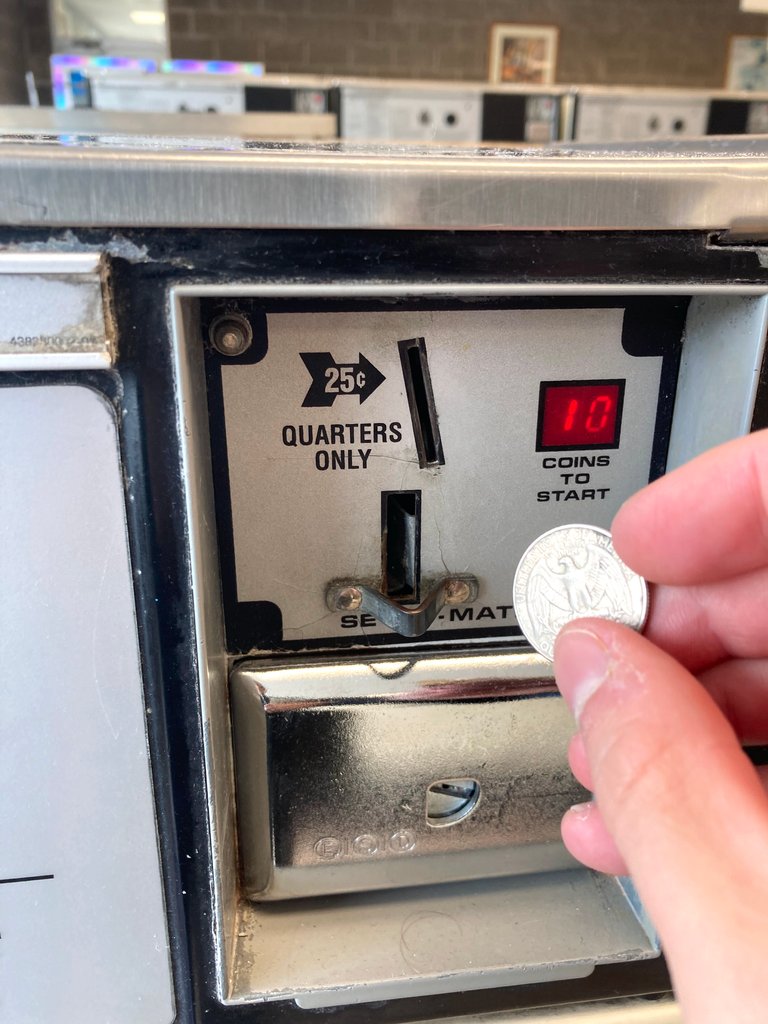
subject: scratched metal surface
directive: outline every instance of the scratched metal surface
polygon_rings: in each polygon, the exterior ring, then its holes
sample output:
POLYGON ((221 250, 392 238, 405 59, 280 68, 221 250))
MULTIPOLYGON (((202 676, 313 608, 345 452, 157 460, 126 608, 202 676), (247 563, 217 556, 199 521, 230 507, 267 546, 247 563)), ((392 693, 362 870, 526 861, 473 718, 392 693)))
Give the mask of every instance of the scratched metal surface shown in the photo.
POLYGON ((709 230, 758 226, 768 224, 768 139, 763 138, 715 139, 629 148, 558 148, 522 151, 326 145, 252 144, 230 140, 174 140, 167 146, 157 139, 48 135, 4 137, 0 143, 0 224, 57 226, 264 227, 432 229, 564 229, 709 230))
POLYGON ((460 886, 437 886, 421 889, 419 900, 406 890, 263 905, 243 903, 240 909, 236 954, 229 999, 236 1002, 253 1000, 255 992, 266 1000, 293 996, 304 1008, 446 992, 588 976, 596 963, 656 956, 656 946, 630 911, 618 879, 581 870, 538 876, 477 882, 460 886), (264 943, 264 928, 269 927, 270 943, 264 943))

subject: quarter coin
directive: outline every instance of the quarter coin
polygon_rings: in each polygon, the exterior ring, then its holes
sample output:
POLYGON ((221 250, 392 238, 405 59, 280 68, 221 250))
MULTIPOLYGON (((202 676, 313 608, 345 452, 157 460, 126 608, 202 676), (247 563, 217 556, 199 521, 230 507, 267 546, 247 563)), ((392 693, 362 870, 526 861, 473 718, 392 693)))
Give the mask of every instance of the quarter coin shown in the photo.
POLYGON ((589 525, 571 524, 554 528, 542 534, 527 548, 518 565, 513 584, 513 599, 518 624, 531 645, 548 660, 553 660, 555 638, 564 624, 581 617, 602 617, 642 630, 648 614, 648 589, 646 581, 627 566, 615 552, 609 531, 589 525))

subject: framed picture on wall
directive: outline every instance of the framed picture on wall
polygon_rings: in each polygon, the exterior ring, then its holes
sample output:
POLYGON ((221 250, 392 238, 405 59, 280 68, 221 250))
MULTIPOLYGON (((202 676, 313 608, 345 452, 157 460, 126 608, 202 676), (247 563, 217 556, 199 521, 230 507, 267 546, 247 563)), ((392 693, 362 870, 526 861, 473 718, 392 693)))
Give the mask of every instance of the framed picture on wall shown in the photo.
POLYGON ((768 38, 764 36, 751 36, 735 35, 730 38, 725 87, 730 90, 743 91, 768 91, 768 38))
POLYGON ((490 45, 489 78, 493 83, 528 84, 536 85, 550 84, 554 81, 559 31, 556 26, 507 23, 494 23, 491 28, 490 45))

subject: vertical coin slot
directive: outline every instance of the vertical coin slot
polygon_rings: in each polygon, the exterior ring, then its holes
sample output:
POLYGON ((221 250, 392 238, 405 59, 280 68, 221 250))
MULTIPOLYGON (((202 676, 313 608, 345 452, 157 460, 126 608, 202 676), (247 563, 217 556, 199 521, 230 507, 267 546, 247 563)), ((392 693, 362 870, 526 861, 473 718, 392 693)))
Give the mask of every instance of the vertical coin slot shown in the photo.
POLYGON ((417 338, 398 342, 407 396, 410 408, 416 445, 421 468, 443 465, 445 461, 442 446, 424 338, 417 338))
POLYGON ((394 492, 382 492, 382 572, 383 580, 382 591, 386 596, 401 602, 417 602, 419 598, 420 570, 421 491, 398 491, 394 492))

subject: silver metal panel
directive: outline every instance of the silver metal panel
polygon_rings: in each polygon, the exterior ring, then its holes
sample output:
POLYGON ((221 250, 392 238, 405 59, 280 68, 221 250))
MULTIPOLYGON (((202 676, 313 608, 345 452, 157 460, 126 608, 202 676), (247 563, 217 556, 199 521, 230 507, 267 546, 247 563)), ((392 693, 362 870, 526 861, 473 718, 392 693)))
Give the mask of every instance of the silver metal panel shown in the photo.
POLYGON ((167 1024, 175 1016, 149 764, 118 442, 113 412, 98 394, 80 387, 0 388, 0 622, 0 666, 2 698, 0 878, 47 877, 0 885, 0 919, 3 953, 0 963, 0 1022, 11 1024, 76 1021, 86 1024, 167 1024))
POLYGON ((42 137, 28 142, 6 139, 0 146, 0 223, 75 227, 96 225, 143 226, 477 229, 725 229, 742 225, 768 227, 768 142, 764 139, 701 141, 691 145, 636 147, 635 151, 559 150, 520 153, 359 148, 263 148, 237 150, 212 144, 193 152, 161 146, 139 148, 128 138, 123 145, 60 145, 42 137))
MULTIPOLYGON (((342 895, 329 900, 255 904, 235 901, 236 855, 232 826, 232 782, 219 601, 217 556, 210 526, 214 522, 201 359, 180 295, 192 292, 178 288, 174 309, 174 329, 179 348, 178 360, 180 425, 184 457, 200 665, 210 823, 214 838, 214 922, 219 960, 218 983, 237 1003, 289 998, 295 992, 305 1005, 328 1005, 386 997, 584 975, 595 961, 654 956, 658 947, 638 918, 621 884, 579 871, 549 873, 543 887, 525 878, 404 890, 359 896, 342 895), (447 921, 449 946, 434 937, 434 929, 444 932, 447 921), (563 965, 553 970, 552 959, 563 959, 563 965), (233 926, 230 913, 236 907, 237 919, 233 926)), ((530 676, 530 656, 520 655, 516 663, 530 676)))
POLYGON ((537 535, 561 523, 582 521, 607 528, 623 500, 648 481, 662 358, 633 358, 621 348, 623 308, 547 310, 489 310, 269 314, 269 350, 260 363, 222 367, 238 593, 239 601, 271 601, 281 607, 285 639, 303 640, 389 631, 370 620, 353 629, 350 616, 327 611, 324 588, 334 579, 381 581, 381 494, 388 491, 417 490, 421 493, 421 570, 425 586, 447 573, 470 573, 480 580, 480 592, 470 608, 444 608, 427 636, 486 627, 514 631, 511 584, 521 554, 537 535), (540 381, 553 378, 563 380, 620 378, 626 380, 621 446, 608 452, 581 452, 582 464, 574 466, 573 452, 535 452, 540 381), (420 469, 397 344, 398 340, 425 337, 446 465, 420 469), (299 353, 325 351, 340 363, 355 363, 364 354, 387 379, 363 403, 354 395, 339 395, 331 408, 302 408, 311 379, 299 353), (314 443, 334 428, 344 431, 345 443, 314 443), (331 455, 348 459, 343 470, 327 467, 331 455), (370 433, 376 423, 384 429, 377 439, 370 433))
POLYGON ((575 726, 563 702, 552 691, 551 672, 535 656, 496 655, 358 661, 282 666, 242 663, 232 674, 233 714, 237 754, 240 836, 246 894, 259 899, 281 899, 548 871, 577 866, 560 842, 560 820, 570 806, 588 797, 567 768, 567 746, 575 726), (444 779, 474 780, 474 799, 464 816, 429 819, 429 788, 444 779))
MULTIPOLYGON (((211 798, 210 811, 219 871, 213 877, 218 922, 224 919, 219 980, 237 1001, 248 1002, 264 998, 280 998, 317 978, 325 985, 330 972, 343 983, 364 984, 377 974, 373 963, 361 963, 362 944, 369 921, 391 921, 378 904, 395 898, 400 924, 409 915, 426 909, 420 889, 369 897, 347 896, 320 903, 323 913, 312 917, 319 930, 307 929, 304 914, 316 903, 302 903, 287 910, 277 904, 240 904, 236 930, 229 929, 235 854, 231 825, 231 781, 229 775, 229 737, 220 712, 225 697, 218 601, 218 564, 209 526, 213 522, 205 422, 206 415, 198 353, 189 328, 181 329, 183 300, 201 294, 256 295, 270 294, 297 295, 296 285, 271 287, 240 282, 225 287, 193 285, 175 288, 175 318, 180 360, 182 442, 185 447, 185 473, 189 490, 188 507, 192 530, 193 579, 197 615, 202 634, 198 642, 201 662, 201 701, 205 723, 206 753, 211 798), (309 932, 313 932, 310 955, 303 957, 309 932), (236 944, 230 955, 228 941, 234 933, 236 944), (308 974, 303 970, 311 961, 314 965, 308 974)), ((444 284, 432 285, 412 281, 382 285, 366 283, 366 292, 378 295, 477 295, 477 286, 444 284)), ((481 961, 495 952, 497 936, 506 936, 510 904, 492 899, 484 905, 489 929, 479 947, 481 961)), ((483 287, 484 294, 512 294, 531 291, 536 294, 615 294, 626 290, 605 286, 552 286, 541 285, 483 287)), ((754 295, 766 289, 740 285, 694 285, 660 289, 656 286, 641 286, 628 290, 633 294, 661 293, 754 295)), ((474 896, 461 885, 440 887, 441 895, 452 899, 442 908, 460 923, 474 896)), ((302 295, 337 297, 348 293, 347 286, 307 285, 300 288, 302 295)), ((335 989, 319 997, 338 1004, 349 1000, 349 992, 335 989)), ((461 987, 465 978, 451 974, 446 989, 461 987)), ((616 891, 622 890, 620 908, 628 905, 621 884, 616 891)), ((559 935, 559 926, 544 925, 559 935)))
POLYGON ((747 433, 751 426, 758 381, 765 350, 768 319, 768 296, 698 296, 692 300, 687 320, 667 466, 672 469, 714 446, 747 433))
POLYGON ((305 1008, 456 991, 464 991, 587 976, 596 964, 658 956, 658 949, 634 916, 616 879, 581 869, 535 876, 274 904, 241 904, 237 949, 230 998, 234 1002, 292 997, 305 1008))
POLYGON ((100 254, 12 251, 0 252, 0 304, 3 314, 0 320, 0 371, 78 369, 104 369, 111 365, 113 354, 113 337, 108 313, 105 307, 103 286, 104 264, 100 254))
POLYGON ((345 139, 368 141, 416 142, 437 141, 448 143, 479 142, 481 137, 482 105, 482 94, 454 86, 453 91, 445 88, 432 89, 423 86, 417 89, 391 88, 384 85, 342 85, 341 90, 341 120, 338 133, 345 139))
POLYGON ((228 666, 224 641, 210 466, 210 448, 207 421, 205 383, 201 348, 188 340, 196 337, 189 308, 174 300, 171 309, 174 348, 178 434, 185 487, 185 513, 187 521, 196 635, 187 639, 194 645, 198 671, 200 708, 202 720, 207 794, 206 807, 212 839, 213 871, 211 881, 213 908, 211 919, 217 968, 215 981, 221 998, 225 995, 236 929, 235 919, 239 887, 236 847, 235 800, 227 674, 228 666))
POLYGON ((243 82, 233 81, 227 76, 220 77, 208 75, 180 76, 160 74, 118 77, 94 75, 90 80, 93 107, 109 111, 162 112, 170 113, 187 111, 200 113, 211 112, 229 114, 243 113, 245 105, 243 82))
POLYGON ((691 94, 673 92, 628 90, 607 92, 585 92, 579 95, 574 138, 579 142, 596 143, 627 140, 637 142, 669 138, 691 138, 705 135, 711 99, 707 93, 691 94))

